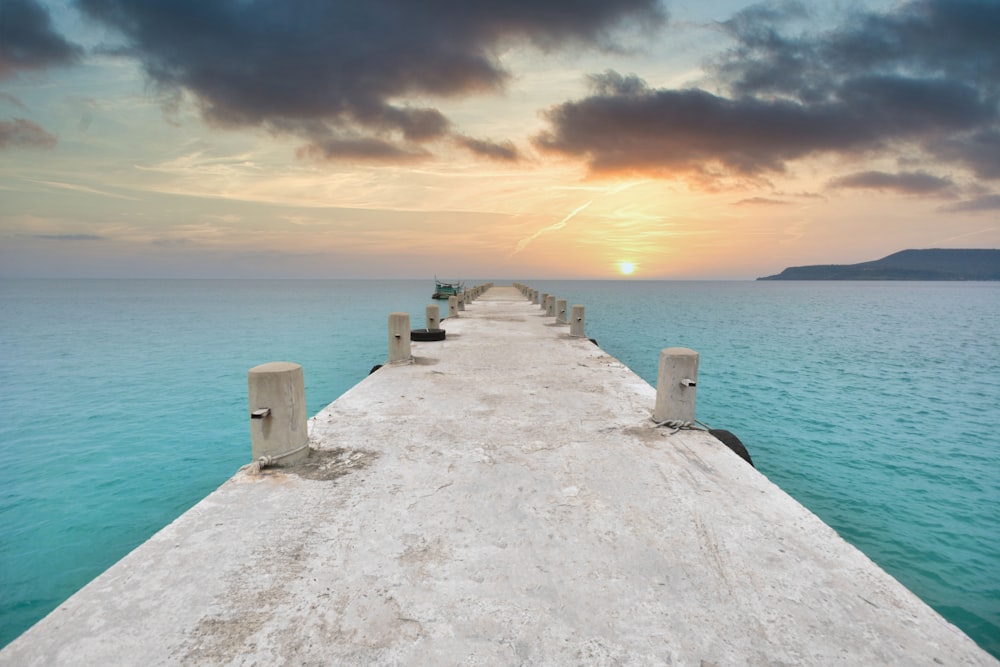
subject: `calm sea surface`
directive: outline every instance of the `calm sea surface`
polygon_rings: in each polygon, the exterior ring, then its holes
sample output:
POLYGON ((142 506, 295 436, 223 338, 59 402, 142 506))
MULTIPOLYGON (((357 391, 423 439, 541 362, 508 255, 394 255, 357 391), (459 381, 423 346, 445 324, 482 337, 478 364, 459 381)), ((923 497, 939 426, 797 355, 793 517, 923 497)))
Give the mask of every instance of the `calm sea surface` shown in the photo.
MULTIPOLYGON (((701 352, 697 416, 712 427, 732 430, 747 445, 758 468, 994 655, 1000 656, 1000 283, 523 281, 586 307, 587 334, 652 384, 662 347, 685 346, 701 352)), ((409 311, 415 327, 423 326, 431 286, 428 281, 11 281, 0 281, 0 624, 1 647, 232 475, 249 457, 245 372, 258 363, 286 359, 304 366, 309 414, 313 414, 366 376, 386 355, 386 318, 390 311, 409 311)))

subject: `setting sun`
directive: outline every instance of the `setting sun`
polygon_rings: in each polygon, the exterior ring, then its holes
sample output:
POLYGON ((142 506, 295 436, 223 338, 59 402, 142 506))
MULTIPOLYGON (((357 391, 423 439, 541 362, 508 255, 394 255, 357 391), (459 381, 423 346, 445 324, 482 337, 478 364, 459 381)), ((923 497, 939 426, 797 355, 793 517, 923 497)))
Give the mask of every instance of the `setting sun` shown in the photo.
POLYGON ((618 266, 620 271, 623 275, 630 275, 634 272, 636 268, 636 264, 632 262, 620 262, 618 266))

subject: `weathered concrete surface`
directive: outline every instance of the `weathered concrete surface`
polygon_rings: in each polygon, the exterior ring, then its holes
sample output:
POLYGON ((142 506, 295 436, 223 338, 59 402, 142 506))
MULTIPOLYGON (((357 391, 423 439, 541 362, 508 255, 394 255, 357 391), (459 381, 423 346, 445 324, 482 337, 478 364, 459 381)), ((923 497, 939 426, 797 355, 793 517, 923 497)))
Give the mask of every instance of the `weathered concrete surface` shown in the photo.
POLYGON ((253 476, 242 472, 112 568, 0 653, 0 665, 108 664, 289 665, 554 665, 997 664, 995 660, 774 485, 705 433, 686 431, 669 437, 650 423, 655 390, 586 339, 574 338, 510 288, 494 288, 445 325, 447 341, 413 344, 414 364, 382 368, 309 421, 315 452, 306 466, 253 476))

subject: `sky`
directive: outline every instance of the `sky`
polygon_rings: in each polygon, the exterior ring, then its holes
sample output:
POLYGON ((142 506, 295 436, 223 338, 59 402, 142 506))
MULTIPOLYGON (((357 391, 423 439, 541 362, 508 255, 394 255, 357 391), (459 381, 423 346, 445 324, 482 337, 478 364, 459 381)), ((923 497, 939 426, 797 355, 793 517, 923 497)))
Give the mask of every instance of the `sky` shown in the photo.
POLYGON ((793 265, 866 262, 906 248, 1000 248, 1000 0, 829 1, 633 0, 0 0, 0 277, 138 278, 485 278, 753 279, 793 265))

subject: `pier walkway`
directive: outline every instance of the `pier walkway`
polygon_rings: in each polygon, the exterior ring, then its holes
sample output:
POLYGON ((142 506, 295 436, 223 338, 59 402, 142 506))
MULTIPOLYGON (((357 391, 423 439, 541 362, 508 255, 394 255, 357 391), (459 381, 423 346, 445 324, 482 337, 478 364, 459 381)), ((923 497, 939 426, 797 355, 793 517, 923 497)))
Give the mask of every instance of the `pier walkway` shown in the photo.
POLYGON ((997 662, 813 515, 707 433, 655 427, 650 418, 656 390, 586 338, 575 338, 512 287, 494 287, 444 324, 447 340, 412 344, 413 363, 380 368, 309 421, 311 455, 303 464, 240 472, 57 609, 0 653, 0 665, 591 665, 991 665, 997 662))

